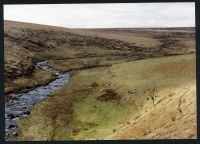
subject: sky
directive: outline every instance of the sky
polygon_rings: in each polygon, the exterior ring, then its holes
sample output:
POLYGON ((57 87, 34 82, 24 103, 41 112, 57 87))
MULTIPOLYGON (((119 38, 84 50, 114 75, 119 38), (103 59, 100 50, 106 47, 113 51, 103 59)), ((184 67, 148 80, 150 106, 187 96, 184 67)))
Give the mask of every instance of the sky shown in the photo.
POLYGON ((4 5, 4 20, 10 20, 26 22, 64 27, 71 28, 121 28, 144 27, 195 27, 195 3, 190 2, 184 3, 128 3, 106 4, 46 4, 24 5, 4 5))

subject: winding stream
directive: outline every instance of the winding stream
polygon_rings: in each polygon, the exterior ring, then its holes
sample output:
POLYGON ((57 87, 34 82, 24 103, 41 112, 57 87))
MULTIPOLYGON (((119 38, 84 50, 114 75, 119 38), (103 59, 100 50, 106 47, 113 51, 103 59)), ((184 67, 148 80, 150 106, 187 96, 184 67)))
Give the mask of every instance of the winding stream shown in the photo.
POLYGON ((69 74, 68 73, 64 73, 64 74, 49 67, 48 66, 48 61, 41 61, 43 62, 38 62, 37 65, 38 66, 43 69, 50 72, 55 73, 57 76, 57 78, 48 84, 44 86, 40 86, 36 88, 35 89, 25 93, 15 94, 10 94, 11 98, 12 97, 10 101, 5 104, 5 132, 6 140, 13 140, 18 135, 19 131, 19 130, 16 123, 21 117, 25 117, 31 113, 29 111, 32 106, 45 98, 51 93, 56 90, 57 90, 67 83, 68 83, 69 78, 69 74))

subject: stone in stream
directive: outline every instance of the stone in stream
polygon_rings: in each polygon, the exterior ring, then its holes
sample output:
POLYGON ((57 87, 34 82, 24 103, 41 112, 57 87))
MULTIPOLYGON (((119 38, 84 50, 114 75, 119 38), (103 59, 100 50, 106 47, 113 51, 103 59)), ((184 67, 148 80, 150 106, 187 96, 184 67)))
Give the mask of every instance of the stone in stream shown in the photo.
POLYGON ((16 132, 13 133, 14 136, 18 136, 19 134, 16 132))
POLYGON ((13 118, 17 117, 12 114, 8 114, 7 117, 11 118, 9 119, 15 119, 13 118))
POLYGON ((29 115, 30 113, 30 111, 27 111, 22 114, 24 114, 29 115))
POLYGON ((12 120, 14 121, 18 121, 20 119, 17 117, 12 120))
POLYGON ((8 126, 9 130, 11 128, 16 128, 16 126, 12 124, 8 126))

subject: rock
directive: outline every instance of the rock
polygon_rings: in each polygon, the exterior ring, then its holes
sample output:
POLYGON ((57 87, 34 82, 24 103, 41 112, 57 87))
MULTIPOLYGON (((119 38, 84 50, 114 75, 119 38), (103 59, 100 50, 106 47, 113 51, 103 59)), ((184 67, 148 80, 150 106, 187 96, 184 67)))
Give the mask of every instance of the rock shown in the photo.
POLYGON ((27 111, 22 114, 24 114, 29 115, 30 113, 30 111, 27 111))
POLYGON ((13 118, 17 117, 12 114, 8 114, 7 116, 11 119, 15 119, 13 118))
POLYGON ((15 128, 16 126, 12 124, 11 125, 10 124, 8 128, 15 128))
POLYGON ((18 97, 13 97, 13 100, 18 100, 18 97))
POLYGON ((14 121, 18 121, 20 119, 17 117, 12 120, 14 121))
POLYGON ((13 133, 14 136, 18 136, 19 134, 16 132, 13 133))

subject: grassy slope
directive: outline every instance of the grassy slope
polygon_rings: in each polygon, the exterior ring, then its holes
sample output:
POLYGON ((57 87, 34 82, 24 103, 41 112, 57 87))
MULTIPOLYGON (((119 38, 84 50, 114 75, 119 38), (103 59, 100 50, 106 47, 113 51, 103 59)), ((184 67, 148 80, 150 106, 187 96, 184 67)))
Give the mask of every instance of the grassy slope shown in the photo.
POLYGON ((178 56, 155 59, 133 61, 121 64, 116 64, 109 68, 97 68, 81 71, 71 78, 70 83, 53 94, 47 99, 38 104, 33 108, 29 117, 20 121, 19 126, 22 132, 19 138, 22 140, 46 140, 85 139, 104 139, 157 138, 195 138, 196 136, 195 91, 195 59, 194 55, 186 55, 182 56, 178 56), (106 101, 101 101, 96 98, 105 93, 104 89, 112 89, 122 98, 118 101, 111 101, 107 99, 106 101), (161 114, 161 109, 166 112, 161 114), (187 94, 185 91, 188 85, 187 94), (188 132, 183 132, 186 128, 188 132), (154 95, 152 93, 155 87, 154 95))
POLYGON ((114 133, 103 139, 192 139, 197 139, 197 130, 196 107, 196 89, 195 84, 194 86, 195 81, 189 81, 191 82, 186 82, 182 85, 170 87, 157 93, 159 99, 156 99, 156 105, 152 106, 148 103, 142 108, 141 113, 129 120, 130 121, 128 124, 124 124, 121 129, 120 129, 114 133))

